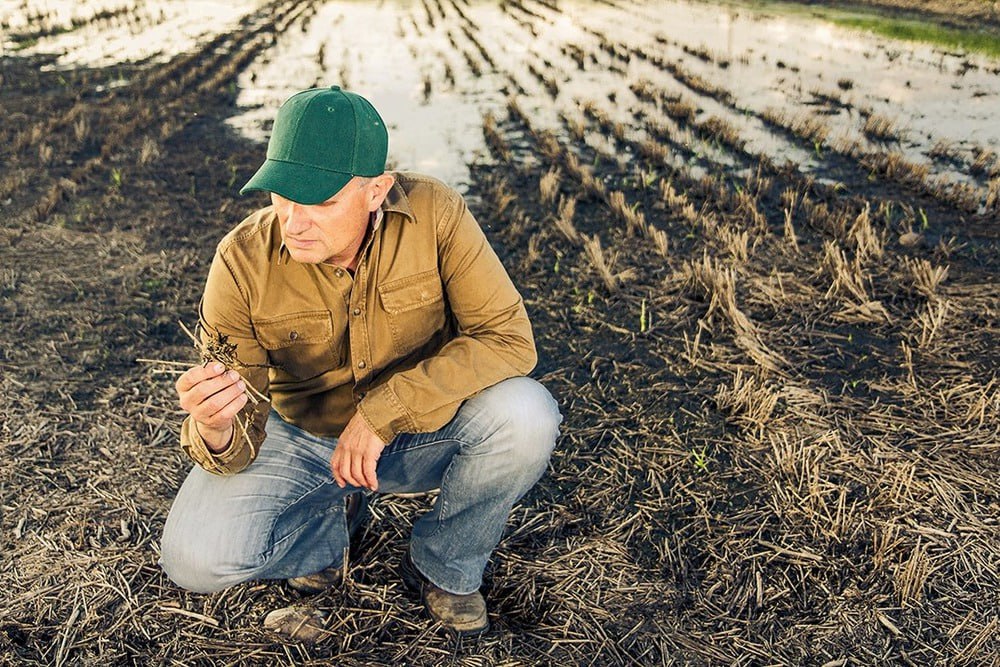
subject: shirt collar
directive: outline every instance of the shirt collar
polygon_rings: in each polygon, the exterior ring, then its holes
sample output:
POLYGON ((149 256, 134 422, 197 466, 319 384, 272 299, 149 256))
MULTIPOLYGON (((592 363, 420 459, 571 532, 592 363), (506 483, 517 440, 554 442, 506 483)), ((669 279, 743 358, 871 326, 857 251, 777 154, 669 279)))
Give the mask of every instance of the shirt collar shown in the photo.
POLYGON ((397 180, 393 185, 379 209, 388 212, 398 213, 408 218, 411 222, 415 222, 415 217, 410 207, 407 195, 401 184, 397 180))

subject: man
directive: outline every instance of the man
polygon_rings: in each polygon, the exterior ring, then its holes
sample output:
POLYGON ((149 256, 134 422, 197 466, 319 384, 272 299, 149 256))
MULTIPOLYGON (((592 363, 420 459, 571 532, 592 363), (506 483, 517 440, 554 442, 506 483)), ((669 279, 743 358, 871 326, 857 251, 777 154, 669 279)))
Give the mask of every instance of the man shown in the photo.
POLYGON ((458 634, 477 634, 489 629, 485 603, 479 591, 484 566, 499 540, 511 507, 543 475, 562 420, 551 394, 527 375, 537 360, 524 303, 459 194, 433 178, 407 173, 385 173, 388 133, 377 111, 362 97, 335 87, 295 93, 278 111, 263 165, 241 191, 269 191, 272 205, 249 216, 221 241, 210 269, 201 308, 202 341, 237 347, 238 370, 215 363, 190 368, 175 383, 182 408, 189 413, 181 429, 181 445, 196 464, 179 491, 165 524, 160 564, 174 583, 196 592, 211 592, 253 579, 283 579, 302 592, 316 592, 338 584, 349 537, 365 520, 368 493, 440 491, 432 509, 417 520, 400 569, 405 583, 418 591, 430 616, 458 634), (259 392, 271 400, 248 401, 259 392))

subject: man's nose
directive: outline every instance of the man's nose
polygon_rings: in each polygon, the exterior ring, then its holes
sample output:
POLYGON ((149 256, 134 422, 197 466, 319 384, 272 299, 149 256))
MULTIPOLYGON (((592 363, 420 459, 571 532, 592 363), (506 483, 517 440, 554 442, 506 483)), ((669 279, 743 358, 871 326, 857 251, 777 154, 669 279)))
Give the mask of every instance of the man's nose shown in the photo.
POLYGON ((290 202, 287 212, 287 217, 285 223, 286 232, 293 235, 298 234, 307 230, 309 226, 308 218, 298 203, 290 202))

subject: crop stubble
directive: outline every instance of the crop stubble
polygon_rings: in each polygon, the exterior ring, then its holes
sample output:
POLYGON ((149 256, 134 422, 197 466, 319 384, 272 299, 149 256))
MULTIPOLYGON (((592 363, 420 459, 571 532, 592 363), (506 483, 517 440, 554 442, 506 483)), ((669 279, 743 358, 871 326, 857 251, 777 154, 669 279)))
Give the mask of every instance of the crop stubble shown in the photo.
MULTIPOLYGON (((154 566, 159 529, 185 468, 174 444, 178 415, 166 381, 131 364, 136 357, 181 358, 188 346, 173 322, 192 312, 215 239, 250 206, 232 198, 233 185, 253 170, 260 152, 221 130, 216 120, 231 112, 234 77, 260 47, 310 19, 315 3, 272 3, 237 31, 155 70, 130 69, 128 86, 99 92, 108 71, 66 71, 66 87, 31 63, 4 60, 5 100, 3 195, 5 206, 0 424, 4 607, 0 614, 1 660, 53 664, 155 662, 262 664, 313 662, 336 656, 340 664, 843 664, 981 664, 997 654, 998 526, 998 438, 996 209, 985 185, 965 199, 904 167, 905 158, 861 143, 821 153, 840 188, 746 150, 737 128, 697 113, 700 99, 731 103, 725 89, 674 64, 663 72, 688 90, 681 96, 651 80, 633 82, 634 99, 560 99, 560 84, 576 67, 627 67, 631 57, 656 63, 658 56, 593 33, 595 41, 510 66, 500 38, 477 25, 467 4, 424 0, 398 28, 417 51, 423 35, 444 28, 454 38, 445 71, 427 71, 430 89, 486 71, 508 80, 508 111, 483 123, 493 160, 475 167, 469 197, 528 301, 542 358, 537 374, 556 393, 567 419, 550 475, 517 510, 487 575, 487 591, 500 631, 464 646, 435 635, 393 574, 411 519, 428 498, 386 498, 345 587, 314 600, 328 615, 329 637, 314 648, 280 643, 258 629, 265 612, 298 599, 278 584, 249 584, 210 597, 181 592, 154 566), (525 106, 538 98, 560 106, 561 128, 538 128, 525 106)), ((525 36, 560 16, 555 3, 505 2, 501 8, 525 36)), ((821 137, 815 125, 778 117, 758 118, 809 150, 821 137)), ((691 45, 683 54, 711 63, 691 45)))

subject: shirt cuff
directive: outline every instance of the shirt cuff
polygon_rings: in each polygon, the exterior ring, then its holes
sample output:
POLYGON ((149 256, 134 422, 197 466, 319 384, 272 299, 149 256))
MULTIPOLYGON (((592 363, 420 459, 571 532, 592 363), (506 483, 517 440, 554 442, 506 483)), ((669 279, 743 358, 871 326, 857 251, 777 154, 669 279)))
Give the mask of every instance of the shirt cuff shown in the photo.
POLYGON ((416 432, 415 420, 398 399, 387 384, 383 384, 368 391, 364 399, 358 403, 357 410, 368 425, 386 444, 390 443, 399 432, 416 432))
POLYGON ((198 431, 192 418, 188 416, 182 423, 180 440, 183 450, 193 461, 208 472, 219 475, 225 475, 232 474, 243 466, 234 465, 242 453, 243 448, 235 436, 235 429, 226 448, 222 452, 214 453, 210 450, 198 431))

